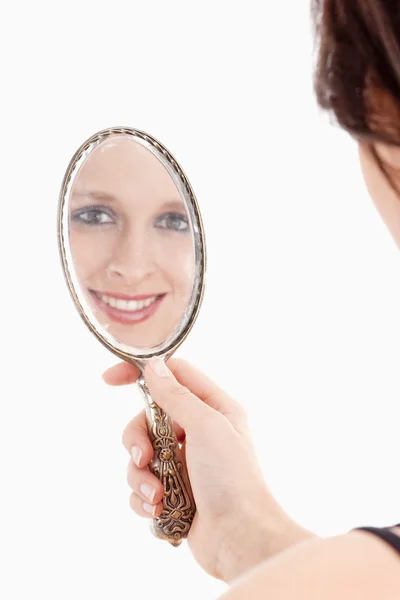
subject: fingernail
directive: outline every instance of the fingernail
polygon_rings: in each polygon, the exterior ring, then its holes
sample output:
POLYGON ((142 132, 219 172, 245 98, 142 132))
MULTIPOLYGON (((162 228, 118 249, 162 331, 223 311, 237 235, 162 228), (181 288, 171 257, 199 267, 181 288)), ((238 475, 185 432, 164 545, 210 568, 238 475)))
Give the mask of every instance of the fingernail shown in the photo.
POLYGON ((146 498, 151 502, 153 502, 156 491, 156 489, 152 486, 148 484, 144 483, 140 486, 140 490, 143 495, 146 498))
POLYGON ((143 508, 145 511, 153 516, 155 515, 156 506, 152 506, 146 503, 143 503, 143 508))
POLYGON ((157 357, 154 357, 149 360, 149 364, 152 370, 157 376, 164 377, 168 377, 170 373, 170 372, 168 368, 163 360, 157 357))
POLYGON ((137 446, 133 446, 131 450, 131 454, 134 462, 138 467, 140 466, 140 462, 142 457, 142 450, 137 446))

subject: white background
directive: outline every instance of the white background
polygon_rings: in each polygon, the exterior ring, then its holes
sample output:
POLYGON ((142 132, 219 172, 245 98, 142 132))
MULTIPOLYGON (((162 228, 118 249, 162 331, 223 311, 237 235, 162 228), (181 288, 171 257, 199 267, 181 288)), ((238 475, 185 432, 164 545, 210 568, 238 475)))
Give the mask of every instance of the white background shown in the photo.
POLYGON ((200 2, 131 2, 33 2, 9 3, 2 13, 1 178, 2 381, 0 425, 1 485, 0 542, 2 550, 0 596, 8 599, 217 598, 226 586, 202 573, 184 546, 176 550, 152 538, 145 523, 128 509, 127 455, 120 442, 123 427, 143 405, 133 388, 109 389, 100 378, 102 371, 116 361, 81 323, 63 281, 56 241, 57 199, 64 171, 76 148, 95 131, 113 125, 135 126, 159 138, 178 158, 195 189, 206 226, 209 261, 206 296, 198 322, 179 353, 195 363, 246 405, 267 481, 288 513, 321 535, 340 533, 360 524, 391 524, 400 520, 400 496, 398 479, 400 294, 399 256, 363 188, 354 142, 329 126, 316 109, 311 87, 311 37, 307 2, 200 2))

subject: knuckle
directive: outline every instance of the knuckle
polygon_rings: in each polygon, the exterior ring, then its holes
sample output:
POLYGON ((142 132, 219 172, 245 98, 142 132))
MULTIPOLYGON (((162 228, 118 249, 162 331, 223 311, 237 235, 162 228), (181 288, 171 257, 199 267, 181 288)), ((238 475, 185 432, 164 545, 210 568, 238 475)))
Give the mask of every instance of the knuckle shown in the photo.
POLYGON ((171 391, 172 394, 177 397, 187 396, 191 395, 191 393, 189 389, 182 385, 178 383, 177 383, 171 391))
POLYGON ((239 402, 235 400, 233 400, 233 405, 234 409, 237 414, 241 419, 246 420, 247 418, 247 412, 243 405, 239 402))
POLYGON ((127 433, 125 428, 122 434, 121 441, 121 442, 124 447, 127 448, 127 433))
MULTIPOLYGON (((164 392, 162 399, 166 409, 168 410, 168 406, 174 404, 178 400, 179 400, 183 397, 188 397, 192 395, 189 389, 183 386, 177 382, 173 382, 170 386, 166 393, 164 392)), ((157 398, 154 398, 156 402, 157 402, 157 398)))
POLYGON ((173 370, 175 377, 179 377, 180 373, 185 369, 188 363, 184 360, 180 358, 172 358, 166 363, 170 366, 171 370, 173 370))
POLYGON ((228 420, 224 415, 217 411, 213 410, 205 410, 202 416, 202 427, 214 436, 220 436, 222 431, 226 428, 228 424, 228 420))
POLYGON ((130 489, 134 489, 135 479, 135 474, 132 463, 131 461, 128 466, 127 475, 126 477, 128 485, 132 488, 130 489))
POLYGON ((214 427, 219 428, 227 423, 227 420, 225 416, 221 413, 217 411, 213 410, 207 410, 204 415, 204 419, 209 423, 209 425, 214 427))
POLYGON ((136 494, 133 492, 132 492, 129 499, 129 505, 132 510, 136 513, 138 514, 139 513, 138 509, 137 498, 136 494))
POLYGON ((142 424, 145 417, 144 411, 141 411, 135 418, 130 421, 123 431, 121 440, 124 447, 129 451, 132 446, 137 438, 142 437, 143 432, 143 428, 142 424))
POLYGON ((129 451, 131 447, 133 444, 133 440, 134 436, 132 428, 129 424, 123 432, 121 442, 122 440, 122 445, 129 451))

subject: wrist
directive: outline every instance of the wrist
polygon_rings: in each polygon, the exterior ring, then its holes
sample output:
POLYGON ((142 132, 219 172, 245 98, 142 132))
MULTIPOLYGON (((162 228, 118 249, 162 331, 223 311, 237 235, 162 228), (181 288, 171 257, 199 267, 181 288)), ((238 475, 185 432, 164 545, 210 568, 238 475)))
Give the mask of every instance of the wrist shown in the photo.
POLYGON ((273 513, 266 515, 257 515, 240 511, 233 535, 232 532, 232 523, 230 523, 230 530, 224 539, 219 558, 218 572, 221 579, 229 584, 246 572, 283 551, 299 543, 316 537, 313 533, 300 526, 287 515, 278 505, 273 513))

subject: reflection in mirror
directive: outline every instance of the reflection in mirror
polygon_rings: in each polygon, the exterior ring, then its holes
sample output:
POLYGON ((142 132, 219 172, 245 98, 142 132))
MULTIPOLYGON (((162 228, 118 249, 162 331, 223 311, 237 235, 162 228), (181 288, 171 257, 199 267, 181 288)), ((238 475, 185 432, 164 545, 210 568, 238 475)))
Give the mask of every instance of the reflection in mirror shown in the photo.
POLYGON ((151 151, 129 136, 114 134, 98 145, 82 164, 73 182, 69 204, 69 238, 71 255, 80 289, 98 322, 117 341, 130 347, 147 348, 161 344, 172 335, 185 315, 193 287, 195 263, 193 237, 189 215, 182 196, 167 170, 151 151))

